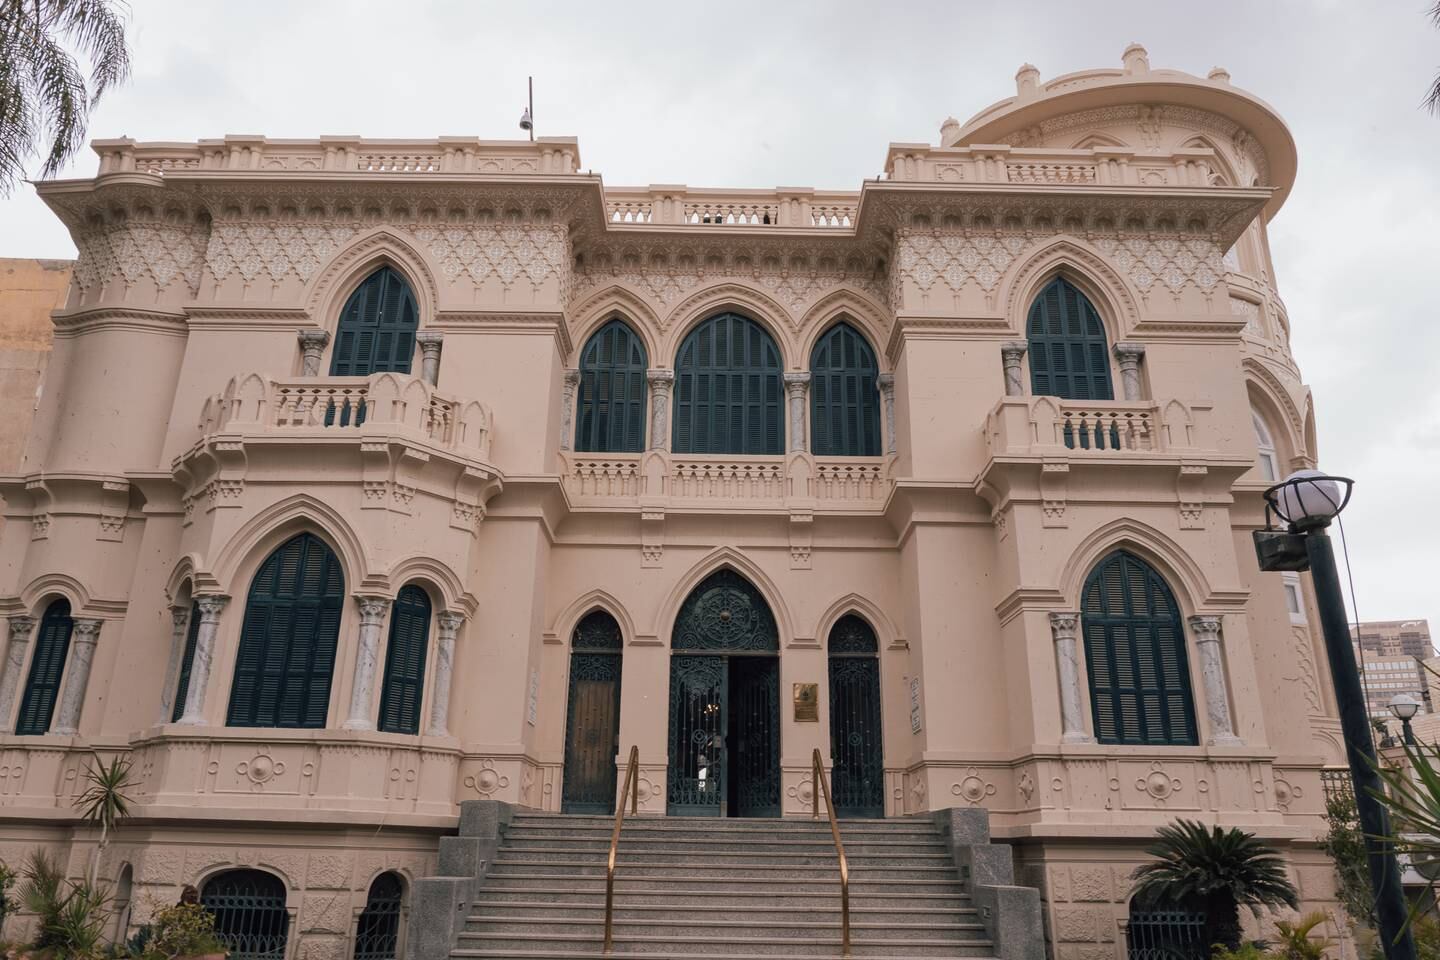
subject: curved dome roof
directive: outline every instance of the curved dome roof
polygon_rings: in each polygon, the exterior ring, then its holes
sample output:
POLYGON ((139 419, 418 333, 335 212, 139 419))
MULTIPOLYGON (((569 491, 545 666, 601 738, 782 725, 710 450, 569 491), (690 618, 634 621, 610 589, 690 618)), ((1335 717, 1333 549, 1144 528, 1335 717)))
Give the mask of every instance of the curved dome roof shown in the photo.
POLYGON ((1124 69, 1099 69, 1066 74, 1041 84, 1037 68, 1026 64, 1016 73, 1018 95, 1000 101, 975 114, 962 126, 949 122, 942 131, 942 147, 1012 143, 1016 134, 1039 125, 1044 121, 1085 110, 1124 105, 1177 105, 1203 110, 1225 117, 1251 134, 1267 158, 1270 181, 1275 193, 1264 209, 1269 221, 1282 205, 1294 183, 1297 165, 1296 146, 1287 126, 1274 109, 1258 97, 1230 85, 1228 73, 1217 67, 1206 79, 1177 70, 1151 70, 1144 48, 1133 44, 1124 52, 1124 69))

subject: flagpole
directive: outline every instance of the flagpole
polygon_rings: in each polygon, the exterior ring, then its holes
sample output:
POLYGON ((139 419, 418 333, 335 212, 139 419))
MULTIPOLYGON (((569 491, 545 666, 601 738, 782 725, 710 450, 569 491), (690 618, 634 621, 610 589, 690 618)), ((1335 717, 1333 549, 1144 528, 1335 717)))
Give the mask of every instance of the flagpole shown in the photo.
POLYGON ((530 141, 534 142, 534 122, 533 99, 533 76, 527 77, 528 87, 528 111, 531 123, 530 127, 528 131, 530 141))

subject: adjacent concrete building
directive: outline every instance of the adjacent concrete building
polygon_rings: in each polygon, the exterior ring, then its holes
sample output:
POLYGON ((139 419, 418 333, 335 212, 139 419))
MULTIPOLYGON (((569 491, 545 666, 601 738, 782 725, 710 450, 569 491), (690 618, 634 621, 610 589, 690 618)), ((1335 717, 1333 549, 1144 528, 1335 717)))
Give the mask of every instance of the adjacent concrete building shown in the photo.
POLYGON ((846 816, 900 818, 956 807, 989 810, 992 835, 1015 850, 1020 882, 1040 889, 1051 951, 1064 960, 1123 956, 1134 933, 1127 879, 1157 827, 1182 816, 1246 828, 1284 852, 1308 909, 1333 906, 1333 869, 1314 844, 1324 829, 1322 770, 1345 762, 1308 580, 1258 573, 1251 543, 1269 483, 1317 460, 1312 402, 1295 363, 1266 233, 1296 177, 1295 143, 1275 111, 1216 70, 1205 77, 1159 69, 1134 45, 1120 67, 1042 80, 1025 65, 1014 96, 940 129, 938 143, 892 143, 880 178, 855 191, 606 186, 569 137, 523 141, 222 138, 192 144, 97 140, 98 174, 38 187, 80 250, 32 423, 30 387, 4 390, 6 427, 27 437, 1 487, 0 606, 10 622, 0 696, 0 855, 46 845, 81 873, 97 839, 71 808, 94 755, 133 761, 135 819, 111 839, 100 871, 134 895, 136 921, 188 884, 245 893, 280 918, 258 955, 330 960, 404 951, 361 935, 404 909, 467 799, 499 800, 532 811, 610 813, 631 745, 638 747, 640 816, 809 817, 813 806, 812 750, 820 749, 846 816))
POLYGON ((1435 656, 1435 650, 1431 640, 1428 620, 1406 620, 1402 621, 1370 621, 1351 625, 1351 637, 1367 650, 1387 657, 1403 655, 1423 660, 1435 656))

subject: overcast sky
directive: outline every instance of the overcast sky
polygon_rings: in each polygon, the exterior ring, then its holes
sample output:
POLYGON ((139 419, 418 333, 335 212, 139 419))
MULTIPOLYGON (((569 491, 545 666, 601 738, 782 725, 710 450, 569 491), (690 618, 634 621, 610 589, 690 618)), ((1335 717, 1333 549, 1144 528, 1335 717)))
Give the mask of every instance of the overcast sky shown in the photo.
MULTIPOLYGON (((1296 190, 1269 229, 1280 288, 1293 323, 1293 351, 1315 393, 1322 467, 1358 478, 1355 499, 1346 516, 1361 619, 1427 618, 1440 631, 1440 492, 1440 312, 1435 307, 1440 258, 1440 121, 1418 105, 1440 62, 1440 34, 1424 18, 1430 0, 1302 2, 979 2, 547 3, 435 2, 132 0, 135 77, 99 106, 91 136, 183 141, 241 132, 303 139, 325 134, 428 138, 443 135, 516 138, 527 74, 535 74, 538 132, 579 137, 582 161, 612 184, 683 183, 699 186, 810 186, 849 189, 881 171, 888 141, 935 141, 947 114, 961 120, 1014 91, 1013 75, 1022 61, 1036 64, 1045 78, 1085 68, 1116 67, 1130 41, 1146 44, 1152 65, 1204 75, 1213 65, 1277 108, 1298 141, 1300 169, 1296 190)), ((74 257, 68 234, 26 187, 0 203, 0 257, 74 257)), ((92 176, 96 159, 87 151, 65 176, 92 176)))

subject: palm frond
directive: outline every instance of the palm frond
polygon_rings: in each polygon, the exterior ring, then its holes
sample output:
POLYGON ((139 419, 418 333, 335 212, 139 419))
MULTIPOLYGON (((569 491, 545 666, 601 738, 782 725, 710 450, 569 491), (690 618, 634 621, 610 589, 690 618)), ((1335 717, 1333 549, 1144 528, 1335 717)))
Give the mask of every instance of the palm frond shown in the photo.
POLYGON ((1132 894, 1142 894, 1151 898, 1176 902, 1193 897, 1213 897, 1218 894, 1230 897, 1234 903, 1256 910, 1261 906, 1298 908, 1298 893, 1285 872, 1284 861, 1253 835, 1236 829, 1208 828, 1202 823, 1182 819, 1158 829, 1156 840, 1145 852, 1158 859, 1138 866, 1132 875, 1134 882, 1132 894))
POLYGON ((30 45, 29 56, 34 89, 38 100, 38 111, 51 143, 41 172, 42 178, 52 176, 83 146, 89 105, 84 79, 74 59, 55 41, 47 36, 42 36, 30 45))
POLYGON ((111 87, 127 78, 130 70, 129 50, 122 18, 111 8, 109 0, 64 0, 56 3, 54 24, 91 62, 91 103, 97 102, 101 95, 111 87))
POLYGON ((117 756, 111 759, 108 765, 97 761, 96 765, 87 769, 85 776, 88 786, 74 802, 84 818, 107 829, 113 829, 118 821, 129 815, 129 798, 125 792, 131 785, 130 776, 131 764, 117 756))

